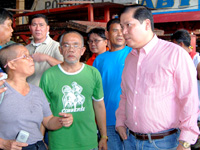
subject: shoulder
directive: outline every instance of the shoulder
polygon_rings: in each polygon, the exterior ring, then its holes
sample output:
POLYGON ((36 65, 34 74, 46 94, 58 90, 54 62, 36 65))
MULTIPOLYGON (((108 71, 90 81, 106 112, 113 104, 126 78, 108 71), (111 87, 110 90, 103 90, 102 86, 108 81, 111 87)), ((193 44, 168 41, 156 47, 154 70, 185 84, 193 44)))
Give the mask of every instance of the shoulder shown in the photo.
POLYGON ((98 70, 98 69, 93 66, 92 66, 85 64, 84 68, 86 72, 92 74, 90 75, 95 75, 95 76, 100 74, 98 70))
POLYGON ((46 76, 51 74, 52 75, 57 74, 58 69, 59 69, 58 65, 54 65, 56 66, 53 66, 49 68, 45 71, 44 70, 43 76, 46 76))
POLYGON ((30 83, 29 84, 29 85, 31 89, 33 92, 36 92, 41 93, 39 92, 43 93, 42 89, 39 87, 30 83))
POLYGON ((163 51, 168 51, 168 52, 173 54, 175 53, 179 54, 177 53, 181 53, 188 54, 182 47, 172 42, 167 41, 165 40, 159 39, 157 45, 159 48, 160 49, 163 51))
POLYGON ((85 68, 88 72, 89 71, 93 72, 98 71, 95 67, 85 64, 84 65, 84 70, 85 68))
POLYGON ((98 55, 95 59, 95 60, 98 59, 96 60, 100 59, 103 59, 107 57, 107 55, 108 57, 110 53, 111 52, 107 51, 103 53, 98 55))
POLYGON ((124 49, 129 51, 129 52, 133 49, 131 47, 127 46, 125 46, 124 49))
POLYGON ((58 42, 54 40, 50 37, 48 37, 47 42, 47 43, 51 43, 53 45, 59 46, 59 42, 58 42))
POLYGON ((33 46, 33 45, 31 43, 25 46, 27 49, 34 47, 33 46))

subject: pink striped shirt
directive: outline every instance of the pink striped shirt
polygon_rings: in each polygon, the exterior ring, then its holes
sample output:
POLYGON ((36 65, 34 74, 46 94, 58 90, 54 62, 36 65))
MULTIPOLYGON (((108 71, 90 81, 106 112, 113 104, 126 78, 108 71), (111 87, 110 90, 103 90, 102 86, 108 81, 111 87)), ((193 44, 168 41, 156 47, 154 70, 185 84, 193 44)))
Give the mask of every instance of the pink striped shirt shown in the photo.
POLYGON ((197 139, 199 132, 197 124, 197 119, 199 110, 198 107, 198 98, 196 72, 193 62, 187 52, 175 44, 159 39, 155 35, 149 43, 141 49, 139 55, 135 49, 127 56, 123 73, 121 86, 122 88, 122 93, 119 107, 116 112, 116 126, 126 126, 132 131, 140 133, 154 133, 174 128, 179 128, 181 132, 179 140, 183 140, 188 142, 194 144, 197 139))

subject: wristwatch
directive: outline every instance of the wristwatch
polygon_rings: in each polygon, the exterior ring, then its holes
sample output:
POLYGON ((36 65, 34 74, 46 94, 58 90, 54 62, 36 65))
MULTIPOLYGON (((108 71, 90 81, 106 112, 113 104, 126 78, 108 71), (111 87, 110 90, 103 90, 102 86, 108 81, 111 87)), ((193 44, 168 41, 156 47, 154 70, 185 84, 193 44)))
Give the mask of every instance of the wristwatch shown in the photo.
POLYGON ((191 144, 185 141, 179 141, 180 144, 185 148, 190 148, 191 145, 189 145, 191 144))

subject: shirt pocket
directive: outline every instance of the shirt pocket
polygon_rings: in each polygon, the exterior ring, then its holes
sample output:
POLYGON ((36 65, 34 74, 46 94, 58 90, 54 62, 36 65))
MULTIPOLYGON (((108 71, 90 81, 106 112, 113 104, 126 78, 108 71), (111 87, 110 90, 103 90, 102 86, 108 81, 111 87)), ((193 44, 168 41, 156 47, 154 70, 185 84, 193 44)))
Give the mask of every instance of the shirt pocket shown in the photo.
POLYGON ((143 89, 145 94, 152 97, 160 97, 160 98, 167 94, 171 89, 170 89, 173 84, 173 75, 167 69, 160 67, 157 68, 153 71, 155 72, 145 72, 144 77, 144 89, 143 89))

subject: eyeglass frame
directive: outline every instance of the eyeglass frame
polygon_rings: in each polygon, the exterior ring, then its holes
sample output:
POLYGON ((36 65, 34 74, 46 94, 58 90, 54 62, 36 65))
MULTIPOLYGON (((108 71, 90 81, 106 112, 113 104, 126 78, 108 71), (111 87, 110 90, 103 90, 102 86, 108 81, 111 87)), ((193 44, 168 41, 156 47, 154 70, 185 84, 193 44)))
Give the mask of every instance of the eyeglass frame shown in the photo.
POLYGON ((83 47, 84 46, 79 46, 78 44, 66 44, 68 43, 61 45, 62 48, 68 50, 70 50, 70 48, 77 49, 79 49, 83 47), (66 46, 68 45, 69 47, 66 46), (76 48, 76 46, 77 46, 77 47, 76 48))
POLYGON ((33 56, 31 55, 23 55, 19 57, 11 60, 6 63, 6 65, 4 65, 4 69, 5 68, 9 65, 7 64, 12 61, 12 62, 20 59, 27 59, 27 60, 31 58, 33 58, 33 56))

